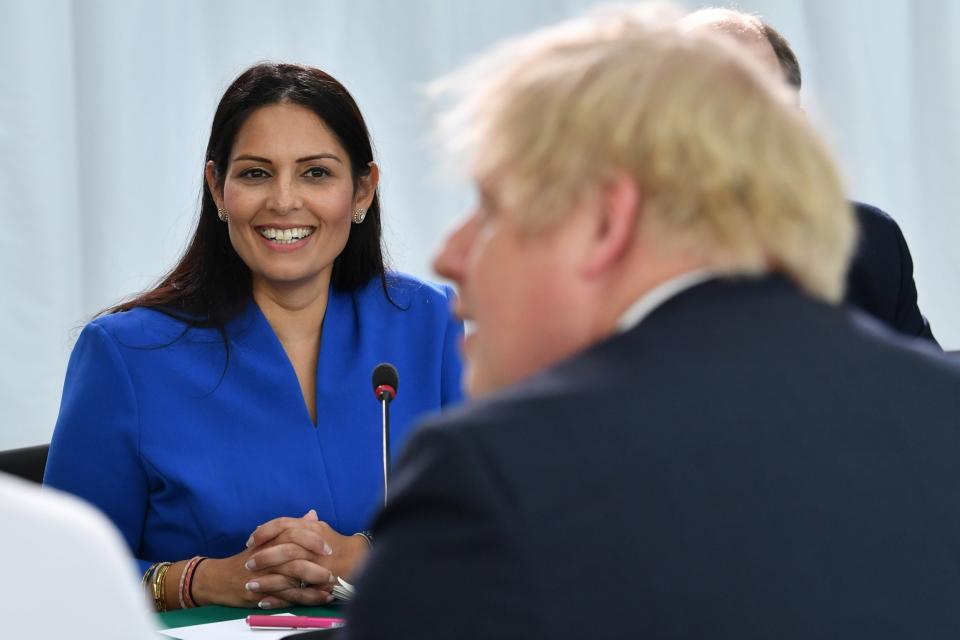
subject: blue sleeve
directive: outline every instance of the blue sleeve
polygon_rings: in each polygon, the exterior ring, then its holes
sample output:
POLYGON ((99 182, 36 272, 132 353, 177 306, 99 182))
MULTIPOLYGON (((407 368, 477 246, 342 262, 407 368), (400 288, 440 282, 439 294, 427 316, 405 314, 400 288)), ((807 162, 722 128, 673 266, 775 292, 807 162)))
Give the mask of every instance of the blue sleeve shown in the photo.
MULTIPOLYGON (((140 461, 138 407, 129 373, 116 343, 102 327, 91 323, 82 332, 69 361, 58 418, 51 444, 43 484, 80 496, 101 510, 119 528, 134 556, 139 550, 148 497, 148 481, 140 461)), ((144 570, 150 563, 141 559, 138 563, 144 570)))
POLYGON ((454 290, 450 287, 443 287, 447 300, 448 318, 445 330, 442 359, 441 380, 441 407, 458 404, 463 399, 462 374, 462 362, 460 344, 464 331, 463 321, 456 317, 452 312, 452 304, 456 297, 454 290))

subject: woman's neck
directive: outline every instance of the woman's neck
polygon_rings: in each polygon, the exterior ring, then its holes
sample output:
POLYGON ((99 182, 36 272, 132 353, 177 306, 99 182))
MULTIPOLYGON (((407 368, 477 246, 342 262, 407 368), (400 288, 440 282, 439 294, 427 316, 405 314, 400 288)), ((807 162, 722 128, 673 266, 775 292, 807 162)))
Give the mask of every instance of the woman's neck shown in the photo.
POLYGON ((282 343, 288 350, 295 345, 314 342, 318 344, 322 325, 327 306, 330 280, 329 275, 325 278, 318 278, 308 283, 285 286, 277 286, 254 278, 252 293, 254 300, 282 343))
POLYGON ((277 286, 254 279, 253 288, 253 298, 278 338, 294 369, 306 408, 312 423, 316 426, 317 414, 316 391, 316 372, 320 348, 322 325, 327 307, 329 292, 329 271, 326 275, 308 283, 286 286, 277 286))

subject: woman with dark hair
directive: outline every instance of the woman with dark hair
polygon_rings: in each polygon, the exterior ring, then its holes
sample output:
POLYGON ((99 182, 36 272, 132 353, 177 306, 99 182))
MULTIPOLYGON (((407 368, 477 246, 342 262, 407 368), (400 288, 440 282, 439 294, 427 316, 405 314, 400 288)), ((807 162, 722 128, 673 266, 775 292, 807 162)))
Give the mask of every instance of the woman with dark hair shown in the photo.
POLYGON ((380 361, 394 362, 404 377, 404 390, 391 405, 391 451, 397 451, 418 416, 459 400, 461 367, 456 347, 463 328, 450 314, 451 290, 384 269, 377 170, 363 117, 348 91, 335 79, 314 67, 260 63, 236 78, 219 103, 208 142, 202 203, 196 231, 182 259, 155 288, 109 310, 84 328, 71 357, 44 482, 81 496, 102 509, 120 529, 144 571, 144 581, 159 610, 202 604, 270 607, 327 603, 335 576, 349 577, 372 543, 365 530, 383 497, 380 406, 370 391, 370 373, 380 361), (253 545, 251 532, 269 520, 279 536, 253 545))

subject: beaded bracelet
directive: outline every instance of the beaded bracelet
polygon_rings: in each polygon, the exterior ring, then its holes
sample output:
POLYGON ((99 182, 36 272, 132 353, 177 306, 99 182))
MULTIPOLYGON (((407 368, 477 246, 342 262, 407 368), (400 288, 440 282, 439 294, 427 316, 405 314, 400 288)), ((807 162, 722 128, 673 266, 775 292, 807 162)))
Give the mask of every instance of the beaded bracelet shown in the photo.
POLYGON ((181 573, 178 592, 179 602, 181 609, 197 607, 196 603, 193 599, 191 589, 193 576, 198 565, 206 558, 202 556, 196 556, 188 561, 181 573))

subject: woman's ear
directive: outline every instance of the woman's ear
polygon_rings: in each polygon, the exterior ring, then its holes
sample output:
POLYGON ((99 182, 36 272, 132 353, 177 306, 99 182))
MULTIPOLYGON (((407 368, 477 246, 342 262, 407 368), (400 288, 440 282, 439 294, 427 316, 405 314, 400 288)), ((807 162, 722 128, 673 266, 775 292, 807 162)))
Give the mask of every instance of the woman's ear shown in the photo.
POLYGON ((597 194, 596 206, 597 210, 592 227, 592 236, 588 255, 584 267, 584 274, 591 278, 601 275, 618 264, 619 259, 627 253, 635 240, 637 226, 641 213, 642 199, 639 187, 631 177, 621 173, 607 180, 600 187, 597 194))
POLYGON ((369 171, 364 175, 359 178, 356 190, 355 199, 355 207, 363 208, 365 210, 370 207, 379 182, 379 168, 377 164, 371 161, 368 165, 369 171))
POLYGON ((205 179, 206 185, 214 200, 218 210, 223 209, 223 192, 222 185, 219 181, 216 175, 216 168, 215 163, 211 160, 206 163, 205 168, 205 179))

